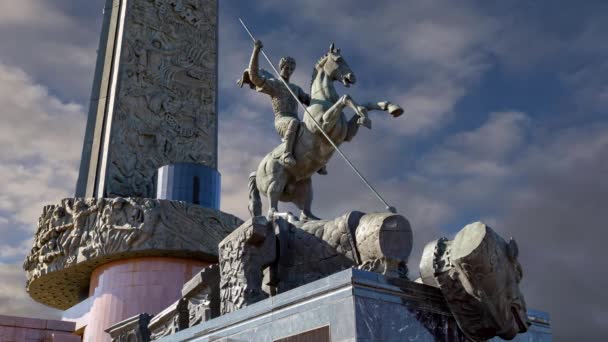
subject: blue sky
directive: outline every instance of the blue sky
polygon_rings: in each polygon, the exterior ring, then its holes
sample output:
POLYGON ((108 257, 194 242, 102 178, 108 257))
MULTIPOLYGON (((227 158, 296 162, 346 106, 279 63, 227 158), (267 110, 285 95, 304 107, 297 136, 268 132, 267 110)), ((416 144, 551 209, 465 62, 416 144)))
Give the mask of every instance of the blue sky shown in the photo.
MULTIPOLYGON (((222 1, 220 7, 220 131, 219 168, 222 175, 222 210, 246 217, 246 178, 266 152, 278 143, 268 98, 234 84, 248 60, 252 44, 236 20, 240 15, 264 43, 266 51, 276 61, 287 53, 298 60, 294 81, 307 89, 313 64, 334 41, 357 76, 358 83, 347 91, 359 102, 387 99, 404 106, 406 113, 396 120, 382 113, 372 114, 373 130, 362 130, 353 142, 342 145, 345 152, 394 207, 411 221, 416 241, 410 265, 414 272, 424 243, 442 236, 449 236, 468 223, 482 219, 505 237, 513 236, 519 242, 524 273, 523 289, 529 306, 552 313, 556 341, 597 340, 607 335, 608 299, 605 293, 608 261, 603 252, 608 235, 608 112, 608 2, 520 1, 501 2, 432 0, 422 1, 222 1)), ((0 2, 0 105, 3 121, 0 131, 0 234, 0 313, 45 316, 58 314, 29 300, 23 288, 24 277, 19 265, 30 246, 36 220, 43 206, 73 195, 101 24, 103 0, 24 0, 0 2)), ((329 176, 315 176, 315 210, 321 217, 334 217, 350 210, 375 211, 382 207, 337 155, 328 166, 329 176)))

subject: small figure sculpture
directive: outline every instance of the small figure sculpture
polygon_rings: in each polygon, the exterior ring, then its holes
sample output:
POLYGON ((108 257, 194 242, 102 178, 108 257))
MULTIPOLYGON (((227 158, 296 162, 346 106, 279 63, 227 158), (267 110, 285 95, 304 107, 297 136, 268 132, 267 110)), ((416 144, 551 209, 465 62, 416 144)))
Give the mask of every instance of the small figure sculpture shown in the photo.
MULTIPOLYGON (((386 102, 359 105, 348 95, 339 96, 332 82, 337 81, 348 87, 356 82, 355 76, 338 49, 332 44, 328 52, 316 63, 313 73, 310 99, 299 87, 289 83, 290 88, 303 104, 310 104, 307 110, 310 115, 305 115, 301 125, 298 121, 296 111, 298 103, 282 81, 258 74, 258 54, 263 45, 256 40, 249 70, 246 70, 240 84, 246 83, 254 86, 260 91, 271 95, 275 114, 275 126, 286 141, 265 156, 255 173, 250 175, 249 182, 250 198, 249 209, 252 216, 261 216, 261 205, 260 192, 265 194, 269 201, 268 220, 278 211, 278 200, 295 203, 301 210, 300 220, 304 221, 318 219, 311 211, 313 195, 311 177, 316 172, 324 174, 326 165, 334 152, 334 148, 327 138, 331 139, 336 146, 345 141, 350 141, 356 134, 360 125, 371 128, 371 122, 367 115, 367 110, 380 110, 389 111, 395 118, 404 112, 400 107, 386 102), (342 111, 346 107, 353 109, 356 114, 348 121, 342 111)), ((283 58, 281 65, 281 76, 287 83, 295 65, 289 58, 283 58)))
MULTIPOLYGON (((65 255, 72 256, 68 259, 68 263, 74 262, 74 257, 73 253, 81 244, 82 237, 86 230, 87 220, 90 214, 98 211, 98 205, 94 204, 88 208, 87 205, 82 199, 77 199, 74 204, 73 209, 69 212, 72 216, 72 225, 70 226, 71 230, 63 234, 60 240, 60 244, 65 255)), ((65 231, 69 227, 58 227, 59 232, 65 231)))
POLYGON ((143 205, 138 204, 137 201, 129 200, 129 204, 131 205, 132 209, 131 221, 134 225, 133 234, 127 242, 133 247, 138 245, 145 241, 154 235, 155 230, 161 219, 160 210, 154 201, 149 199, 145 199, 143 205))

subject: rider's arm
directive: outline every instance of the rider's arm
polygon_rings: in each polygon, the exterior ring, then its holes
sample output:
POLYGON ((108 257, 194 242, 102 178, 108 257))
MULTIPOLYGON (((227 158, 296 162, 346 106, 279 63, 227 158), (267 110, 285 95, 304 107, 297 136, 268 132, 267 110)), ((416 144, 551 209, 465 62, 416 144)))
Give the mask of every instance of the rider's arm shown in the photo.
POLYGON ((250 61, 249 66, 249 74, 251 82, 258 88, 261 88, 264 84, 266 80, 265 78, 259 75, 259 53, 262 47, 262 44, 259 40, 255 42, 254 47, 250 61))
POLYGON ((310 95, 305 92, 300 88, 299 91, 299 99, 304 105, 309 106, 311 101, 311 99, 310 95))

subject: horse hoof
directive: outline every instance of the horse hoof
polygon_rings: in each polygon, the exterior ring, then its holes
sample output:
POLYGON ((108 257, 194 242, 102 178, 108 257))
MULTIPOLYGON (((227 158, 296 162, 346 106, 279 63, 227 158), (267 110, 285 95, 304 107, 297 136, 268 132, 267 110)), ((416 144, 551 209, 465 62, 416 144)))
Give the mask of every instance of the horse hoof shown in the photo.
POLYGON ((404 111, 400 106, 390 103, 389 102, 387 110, 393 117, 398 117, 404 113, 404 111))
POLYGON ((373 128, 372 127, 372 124, 370 119, 366 117, 360 117, 358 120, 358 124, 363 126, 369 129, 373 128))
POLYGON ((321 220, 321 219, 311 214, 305 215, 307 214, 301 213, 300 217, 300 221, 303 222, 307 222, 312 221, 321 220))

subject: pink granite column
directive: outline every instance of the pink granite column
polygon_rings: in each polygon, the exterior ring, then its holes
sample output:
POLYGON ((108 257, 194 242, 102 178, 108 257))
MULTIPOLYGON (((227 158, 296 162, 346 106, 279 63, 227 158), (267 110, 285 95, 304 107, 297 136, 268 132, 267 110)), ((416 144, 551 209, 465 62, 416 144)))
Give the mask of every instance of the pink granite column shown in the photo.
POLYGON ((104 330, 116 323, 140 313, 157 314, 181 297, 181 288, 185 282, 191 279, 196 273, 209 264, 201 261, 168 257, 143 257, 117 261, 102 265, 94 271, 91 277, 89 295, 95 297, 87 318, 87 325, 84 332, 83 342, 90 342, 111 341, 110 336, 104 330))
POLYGON ((0 342, 8 341, 13 342, 78 342, 81 340, 80 336, 73 335, 75 323, 71 322, 11 316, 0 315, 0 342))

